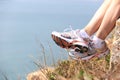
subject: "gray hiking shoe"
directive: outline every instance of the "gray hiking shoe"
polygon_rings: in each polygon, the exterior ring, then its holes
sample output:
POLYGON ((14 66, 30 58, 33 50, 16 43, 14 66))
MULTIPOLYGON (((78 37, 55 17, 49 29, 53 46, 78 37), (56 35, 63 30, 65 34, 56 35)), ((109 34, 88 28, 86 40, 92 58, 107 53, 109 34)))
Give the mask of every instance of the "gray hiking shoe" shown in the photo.
POLYGON ((68 49, 73 49, 78 52, 78 50, 81 54, 82 53, 88 52, 88 42, 80 36, 77 34, 80 33, 80 30, 76 29, 78 30, 72 30, 68 32, 62 32, 62 33, 54 31, 55 32, 52 32, 51 36, 52 34, 52 38, 57 45, 63 48, 68 49))

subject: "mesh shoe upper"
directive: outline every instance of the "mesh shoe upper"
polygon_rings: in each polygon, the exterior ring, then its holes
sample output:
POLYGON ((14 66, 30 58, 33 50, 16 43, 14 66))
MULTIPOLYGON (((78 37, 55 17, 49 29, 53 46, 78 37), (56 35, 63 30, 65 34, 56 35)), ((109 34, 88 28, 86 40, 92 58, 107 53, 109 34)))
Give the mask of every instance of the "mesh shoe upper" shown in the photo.
POLYGON ((90 43, 79 35, 80 34, 80 30, 78 29, 76 30, 72 30, 68 32, 62 32, 62 33, 54 31, 55 32, 52 32, 53 39, 56 43, 58 45, 61 47, 62 45, 62 48, 66 48, 64 49, 68 50, 69 53, 72 53, 70 54, 69 55, 73 57, 73 55, 75 60, 75 57, 80 57, 78 58, 83 57, 84 57, 88 55, 88 43, 90 43), (69 44, 70 47, 68 47, 69 44), (64 47, 63 46, 64 44, 64 47))
MULTIPOLYGON (((62 32, 62 33, 54 31, 52 33, 52 37, 53 39, 56 43, 58 45, 61 47, 61 44, 65 45, 64 49, 65 48, 69 48, 68 45, 72 45, 70 46, 73 47, 73 44, 77 42, 80 43, 78 44, 84 46, 88 47, 88 46, 85 40, 83 40, 83 38, 76 33, 79 33, 80 30, 72 30, 68 32, 62 32)), ((63 48, 63 47, 62 46, 62 48, 63 48)))

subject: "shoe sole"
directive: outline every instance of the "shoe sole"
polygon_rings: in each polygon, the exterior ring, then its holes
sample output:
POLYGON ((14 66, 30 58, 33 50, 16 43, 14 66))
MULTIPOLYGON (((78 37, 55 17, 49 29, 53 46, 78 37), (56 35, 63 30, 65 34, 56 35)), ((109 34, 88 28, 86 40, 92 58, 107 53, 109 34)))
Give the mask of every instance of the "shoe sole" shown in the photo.
POLYGON ((91 55, 86 57, 83 57, 86 55, 82 54, 80 55, 82 56, 77 56, 70 52, 69 53, 70 57, 75 60, 80 60, 87 61, 93 58, 94 56, 95 58, 95 55, 91 55))
POLYGON ((72 44, 59 36, 54 34, 52 34, 52 38, 57 45, 63 48, 67 48, 66 49, 71 47, 72 45, 72 44))
POLYGON ((97 53, 94 55, 89 56, 84 58, 81 58, 81 60, 89 60, 95 57, 98 57, 99 59, 106 56, 106 55, 110 54, 110 50, 108 49, 106 49, 108 50, 103 53, 99 54, 99 52, 97 55, 97 53))
POLYGON ((58 33, 57 32, 53 32, 51 36, 52 36, 52 38, 57 45, 63 48, 69 49, 70 48, 75 49, 76 53, 77 52, 83 53, 88 51, 88 46, 83 42, 82 42, 75 40, 73 41, 69 39, 67 39, 63 37, 58 33))
POLYGON ((108 48, 105 52, 97 55, 98 58, 101 58, 109 54, 110 54, 110 50, 108 48))

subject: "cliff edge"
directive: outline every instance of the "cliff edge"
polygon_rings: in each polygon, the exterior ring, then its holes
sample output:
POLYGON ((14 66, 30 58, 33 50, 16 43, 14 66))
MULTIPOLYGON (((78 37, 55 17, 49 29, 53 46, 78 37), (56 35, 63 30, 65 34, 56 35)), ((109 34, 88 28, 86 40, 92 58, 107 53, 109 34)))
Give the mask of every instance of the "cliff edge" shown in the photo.
POLYGON ((69 60, 61 61, 56 67, 52 68, 48 67, 49 68, 44 68, 34 72, 28 74, 27 76, 27 80, 120 80, 120 61, 119 63, 120 59, 120 20, 119 18, 116 22, 116 25, 113 31, 111 32, 106 41, 107 41, 108 46, 110 49, 110 55, 107 56, 101 59, 95 59, 88 61, 90 62, 80 61, 73 61, 69 60))

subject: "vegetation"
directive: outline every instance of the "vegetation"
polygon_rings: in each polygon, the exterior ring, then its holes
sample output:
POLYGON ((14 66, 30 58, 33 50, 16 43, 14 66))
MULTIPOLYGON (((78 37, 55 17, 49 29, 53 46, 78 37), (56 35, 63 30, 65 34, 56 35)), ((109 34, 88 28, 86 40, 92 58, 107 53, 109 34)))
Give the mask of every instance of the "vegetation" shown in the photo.
POLYGON ((61 80, 56 77, 60 76, 62 77, 66 80, 103 80, 107 79, 108 72, 109 70, 109 65, 110 57, 109 55, 101 59, 97 59, 95 58, 89 61, 83 61, 67 60, 58 62, 58 65, 56 66, 54 71, 48 74, 51 74, 48 76, 49 80, 61 80))
MULTIPOLYGON (((108 78, 108 76, 109 74, 110 76, 109 71, 110 55, 108 55, 100 59, 96 58, 94 58, 88 61, 84 61, 78 60, 79 61, 73 60, 70 58, 67 60, 58 61, 55 65, 54 61, 55 63, 54 59, 53 59, 54 67, 50 68, 52 67, 49 67, 45 64, 43 64, 43 65, 38 61, 34 61, 34 65, 35 64, 40 68, 39 72, 40 70, 39 76, 34 76, 34 79, 33 78, 31 79, 27 79, 29 80, 104 80, 108 78), (42 79, 41 77, 46 77, 42 79)), ((45 53, 44 49, 45 49, 43 45, 41 44, 40 44, 42 47, 42 51, 43 55, 45 56, 46 53, 45 53)), ((46 63, 46 59, 46 57, 45 57, 44 58, 44 60, 45 62, 43 63, 46 63)), ((55 57, 51 57, 53 58, 55 57)), ((51 50, 51 47, 50 48, 51 50)))

